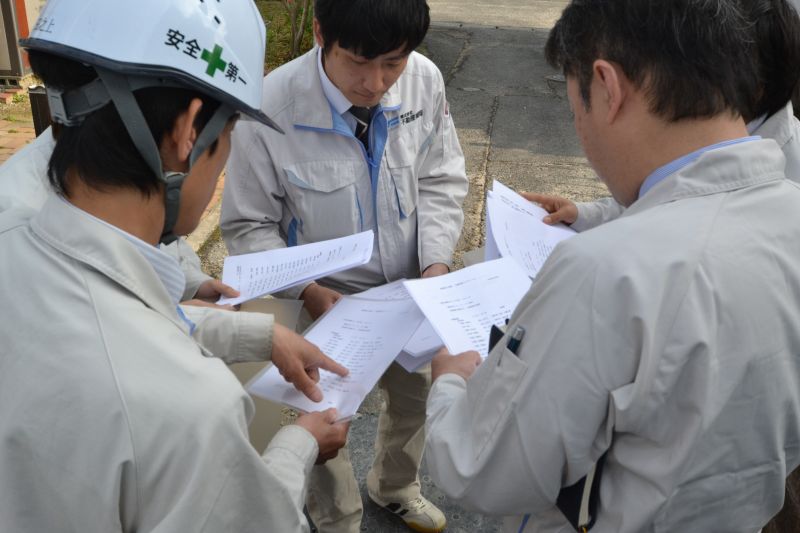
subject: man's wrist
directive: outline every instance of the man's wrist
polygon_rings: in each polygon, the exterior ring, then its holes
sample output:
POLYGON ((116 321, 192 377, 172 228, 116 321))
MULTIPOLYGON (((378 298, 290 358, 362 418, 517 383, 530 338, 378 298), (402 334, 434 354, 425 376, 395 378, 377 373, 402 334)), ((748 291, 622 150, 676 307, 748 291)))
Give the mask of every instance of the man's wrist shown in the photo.
POLYGON ((309 296, 309 289, 312 293, 319 285, 317 283, 312 281, 307 285, 303 288, 299 294, 298 299, 302 300, 306 299, 307 296, 309 296))
POLYGON ((422 273, 424 273, 429 269, 438 265, 440 265, 446 269, 448 273, 452 271, 451 265, 441 261, 438 261, 431 263, 425 267, 422 271, 422 273))

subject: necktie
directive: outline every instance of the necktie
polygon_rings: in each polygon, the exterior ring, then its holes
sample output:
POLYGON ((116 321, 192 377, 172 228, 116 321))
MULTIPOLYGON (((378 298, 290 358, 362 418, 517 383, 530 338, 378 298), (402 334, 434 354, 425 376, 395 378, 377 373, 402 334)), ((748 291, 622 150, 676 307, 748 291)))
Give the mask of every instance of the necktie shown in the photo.
POLYGON ((369 138, 368 133, 371 116, 371 109, 366 107, 352 106, 349 110, 356 120, 355 137, 364 145, 367 150, 369 150, 369 138))

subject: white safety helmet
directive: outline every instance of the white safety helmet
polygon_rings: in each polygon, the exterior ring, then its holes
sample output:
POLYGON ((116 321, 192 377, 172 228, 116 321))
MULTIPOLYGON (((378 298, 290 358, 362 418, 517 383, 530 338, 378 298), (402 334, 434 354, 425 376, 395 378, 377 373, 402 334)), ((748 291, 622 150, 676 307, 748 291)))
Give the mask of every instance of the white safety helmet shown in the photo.
POLYGON ((173 240, 172 227, 177 217, 180 187, 186 175, 163 172, 158 147, 133 96, 133 90, 149 87, 177 87, 195 90, 221 102, 220 108, 199 135, 190 159, 190 166, 215 141, 232 115, 238 112, 280 131, 279 127, 261 111, 263 69, 266 44, 266 28, 261 16, 252 0, 49 0, 27 39, 20 41, 23 47, 64 57, 94 67, 99 77, 84 86, 66 91, 48 87, 49 104, 54 121, 69 126, 79 125, 86 116, 112 101, 136 146, 150 167, 167 185, 167 221, 162 242, 173 240))

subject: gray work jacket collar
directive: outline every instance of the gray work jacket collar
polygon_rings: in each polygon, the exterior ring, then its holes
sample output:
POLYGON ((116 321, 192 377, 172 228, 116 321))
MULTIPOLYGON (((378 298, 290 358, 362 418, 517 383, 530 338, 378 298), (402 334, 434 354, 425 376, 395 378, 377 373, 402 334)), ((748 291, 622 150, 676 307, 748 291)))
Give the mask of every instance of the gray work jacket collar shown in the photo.
POLYGON ((73 209, 60 198, 52 195, 31 222, 32 231, 51 246, 66 255, 93 268, 132 293, 146 305, 167 318, 185 332, 186 326, 177 315, 175 306, 165 287, 152 266, 134 245, 113 229, 73 209))
POLYGON ((771 139, 763 139, 716 149, 705 153, 695 161, 658 183, 646 194, 631 205, 621 216, 630 216, 655 206, 682 199, 726 192, 784 178, 785 158, 778 145, 771 139))
MULTIPOLYGON (((292 91, 294 95, 292 116, 294 125, 319 130, 333 130, 333 112, 323 90, 317 65, 317 53, 315 48, 297 60, 303 62, 298 71, 298 75, 292 81, 292 91)), ((400 92, 396 82, 382 98, 381 103, 382 108, 394 108, 401 104, 400 92)))
POLYGON ((782 149, 793 137, 796 134, 794 122, 795 122, 792 102, 787 102, 789 103, 771 116, 758 128, 752 134, 759 135, 765 138, 774 139, 782 149))

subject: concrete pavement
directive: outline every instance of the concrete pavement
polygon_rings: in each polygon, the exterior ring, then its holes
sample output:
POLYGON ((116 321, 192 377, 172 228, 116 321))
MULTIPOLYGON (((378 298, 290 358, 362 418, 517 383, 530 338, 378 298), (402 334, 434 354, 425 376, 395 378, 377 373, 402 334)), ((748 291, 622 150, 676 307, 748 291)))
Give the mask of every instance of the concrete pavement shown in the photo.
POLYGON ((456 256, 483 243, 484 195, 495 178, 516 189, 560 194, 581 201, 607 194, 605 187, 596 180, 583 155, 573 128, 564 83, 553 79, 558 74, 545 63, 543 49, 550 29, 567 2, 562 0, 506 0, 500 3, 476 1, 429 0, 434 22, 426 42, 431 57, 445 74, 451 109, 465 154, 471 190, 465 206, 465 227, 456 256))

